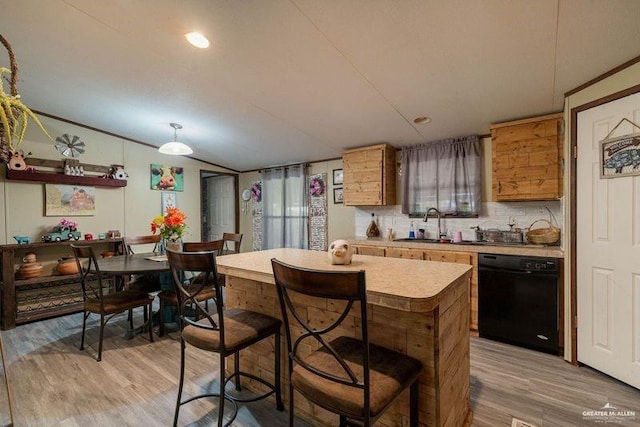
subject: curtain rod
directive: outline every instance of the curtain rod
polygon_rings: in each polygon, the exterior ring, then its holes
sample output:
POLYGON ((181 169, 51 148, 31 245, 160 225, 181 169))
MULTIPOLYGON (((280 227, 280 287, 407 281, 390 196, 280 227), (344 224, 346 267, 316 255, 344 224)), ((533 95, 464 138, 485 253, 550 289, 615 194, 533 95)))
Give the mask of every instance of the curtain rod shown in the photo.
POLYGON ((288 168, 293 167, 302 167, 300 166, 309 167, 310 163, 306 162, 308 163, 302 163, 290 165, 285 165, 267 168, 261 169, 258 170, 259 173, 263 173, 263 172, 275 170, 288 168))

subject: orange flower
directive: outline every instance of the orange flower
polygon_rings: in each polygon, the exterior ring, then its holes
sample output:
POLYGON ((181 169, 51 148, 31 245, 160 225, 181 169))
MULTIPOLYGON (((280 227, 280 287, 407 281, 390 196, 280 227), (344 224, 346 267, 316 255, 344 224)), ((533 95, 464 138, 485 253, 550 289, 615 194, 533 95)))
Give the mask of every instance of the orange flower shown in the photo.
POLYGON ((177 208, 168 208, 164 216, 158 216, 153 219, 151 223, 151 230, 153 234, 159 233, 164 239, 172 240, 174 241, 180 239, 186 231, 186 215, 177 208))

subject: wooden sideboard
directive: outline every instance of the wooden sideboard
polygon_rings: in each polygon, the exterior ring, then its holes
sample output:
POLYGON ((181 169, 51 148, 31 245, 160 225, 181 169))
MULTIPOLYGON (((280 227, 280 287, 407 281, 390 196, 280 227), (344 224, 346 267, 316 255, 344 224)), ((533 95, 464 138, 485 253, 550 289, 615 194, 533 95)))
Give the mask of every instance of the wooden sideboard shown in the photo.
MULTIPOLYGON (((59 257, 72 255, 68 240, 61 242, 0 245, 0 252, 2 256, 1 265, 0 306, 1 330, 13 329, 16 325, 46 318, 82 311, 82 297, 79 274, 65 275, 54 274, 53 268, 59 257), (42 275, 27 279, 16 279, 16 270, 22 262, 22 259, 27 252, 36 252, 37 261, 43 264, 44 270, 42 275)), ((104 240, 78 241, 78 243, 96 245, 95 252, 106 251, 120 252, 121 239, 108 239, 104 240)))

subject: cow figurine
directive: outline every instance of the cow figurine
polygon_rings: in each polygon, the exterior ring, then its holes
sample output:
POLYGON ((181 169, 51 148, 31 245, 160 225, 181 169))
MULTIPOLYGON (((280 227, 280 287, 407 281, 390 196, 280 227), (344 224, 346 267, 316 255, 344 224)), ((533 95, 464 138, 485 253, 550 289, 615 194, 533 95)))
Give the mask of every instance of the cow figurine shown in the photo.
POLYGON ((12 151, 8 163, 8 168, 11 170, 27 170, 28 166, 25 161, 26 157, 32 153, 25 155, 23 150, 19 150, 17 151, 12 151))
POLYGON ((176 174, 180 174, 183 172, 183 168, 179 167, 173 167, 164 165, 159 168, 152 168, 152 174, 155 176, 160 176, 159 181, 154 185, 153 189, 160 190, 174 190, 176 186, 176 174))
POLYGON ((124 170, 124 166, 120 165, 111 165, 110 170, 110 177, 117 180, 125 180, 129 177, 128 176, 127 172, 124 170))
POLYGON ((23 244, 29 244, 30 242, 30 237, 26 236, 21 236, 17 235, 13 237, 19 245, 23 244))
POLYGON ((339 239, 332 242, 329 247, 328 253, 328 257, 332 265, 346 265, 351 264, 352 260, 353 253, 353 249, 346 240, 339 239))

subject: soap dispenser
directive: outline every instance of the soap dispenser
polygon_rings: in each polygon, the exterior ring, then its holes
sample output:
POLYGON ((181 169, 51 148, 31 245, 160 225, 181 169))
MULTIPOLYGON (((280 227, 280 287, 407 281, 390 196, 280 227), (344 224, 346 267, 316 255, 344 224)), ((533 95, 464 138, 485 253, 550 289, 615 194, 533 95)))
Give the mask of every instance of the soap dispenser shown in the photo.
POLYGON ((411 239, 415 239, 416 237, 415 232, 414 223, 415 222, 411 221, 409 234, 409 238, 411 239))
POLYGON ((375 215, 376 214, 372 213, 372 218, 371 222, 366 231, 366 234, 367 238, 375 237, 379 237, 380 233, 379 228, 376 222, 375 215))

